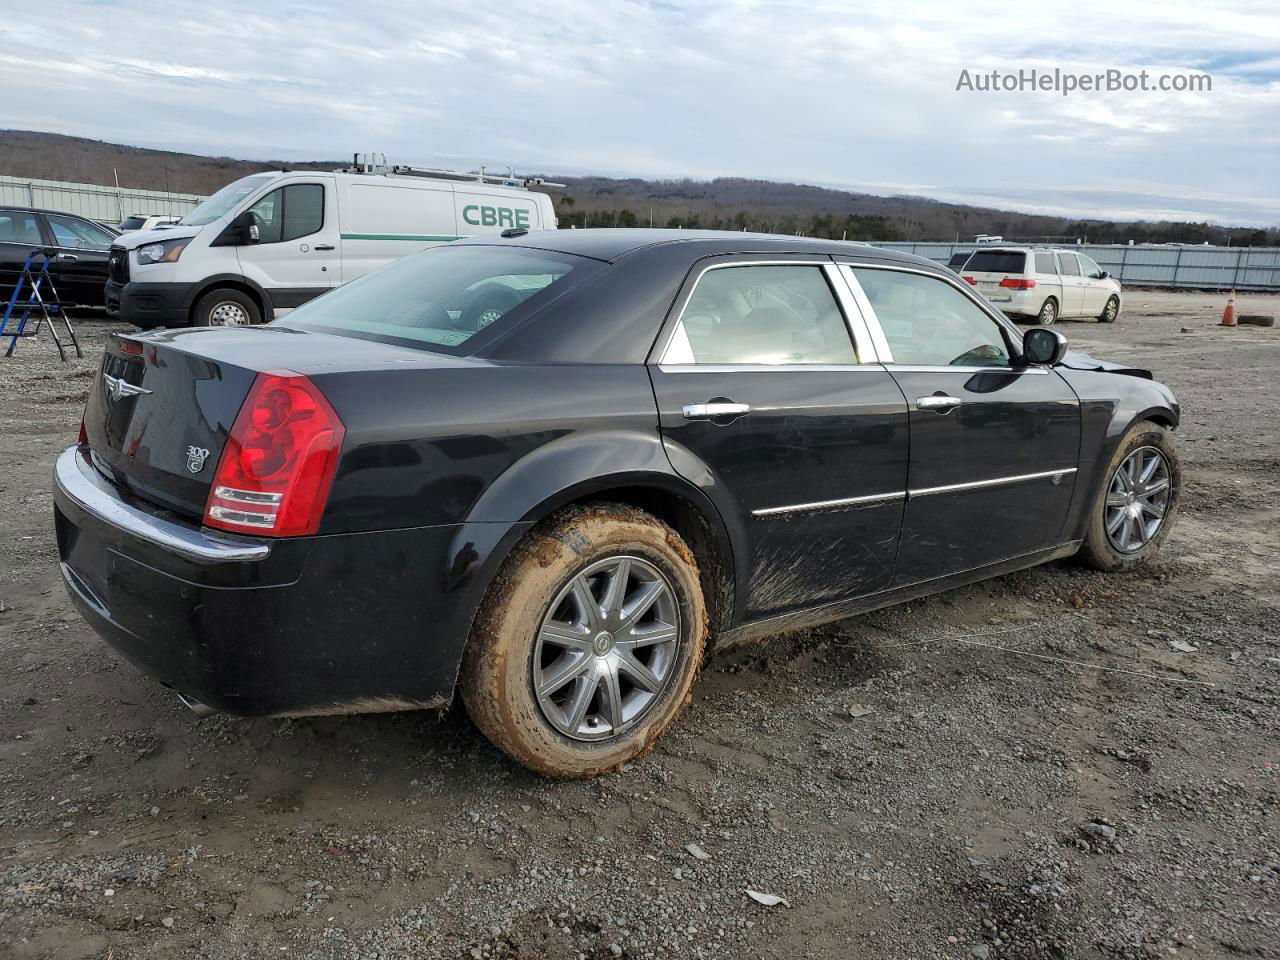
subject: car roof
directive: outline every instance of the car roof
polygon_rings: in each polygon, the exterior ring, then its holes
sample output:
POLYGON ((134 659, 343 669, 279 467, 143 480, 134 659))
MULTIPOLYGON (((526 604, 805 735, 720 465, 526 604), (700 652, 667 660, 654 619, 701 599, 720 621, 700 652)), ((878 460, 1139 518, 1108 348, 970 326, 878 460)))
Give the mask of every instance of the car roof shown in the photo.
POLYGON ((513 245, 582 256, 613 262, 640 251, 663 245, 686 244, 695 249, 698 257, 742 253, 752 253, 866 256, 913 265, 926 264, 937 269, 934 261, 906 253, 873 246, 862 242, 731 231, 691 230, 647 228, 589 228, 534 231, 511 238, 481 237, 464 238, 452 245, 513 245))

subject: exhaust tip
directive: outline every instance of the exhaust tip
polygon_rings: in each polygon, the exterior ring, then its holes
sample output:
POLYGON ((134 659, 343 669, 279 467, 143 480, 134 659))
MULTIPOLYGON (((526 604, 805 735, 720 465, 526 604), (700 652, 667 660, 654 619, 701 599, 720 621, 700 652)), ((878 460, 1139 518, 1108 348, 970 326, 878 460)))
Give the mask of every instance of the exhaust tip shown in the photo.
POLYGON ((191 710, 198 718, 205 718, 211 716, 219 712, 218 710, 179 692, 176 694, 181 703, 191 710))

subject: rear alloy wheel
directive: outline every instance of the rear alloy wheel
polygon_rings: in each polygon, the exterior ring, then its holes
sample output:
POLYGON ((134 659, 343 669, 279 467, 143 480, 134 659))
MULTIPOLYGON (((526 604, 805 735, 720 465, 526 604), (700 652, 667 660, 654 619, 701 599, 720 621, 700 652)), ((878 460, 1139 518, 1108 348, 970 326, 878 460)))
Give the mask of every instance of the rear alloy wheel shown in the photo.
POLYGON ((476 619, 460 680, 463 699, 473 720, 494 743, 525 766, 551 777, 582 778, 612 770, 648 749, 684 709, 703 656, 706 621, 696 562, 680 536, 650 515, 626 506, 601 505, 570 509, 540 527, 515 549, 476 619))
POLYGON ((1095 503, 1081 556, 1095 568, 1107 571, 1129 569, 1150 560, 1158 551, 1172 527, 1180 495, 1181 473, 1178 455, 1167 430, 1147 420, 1132 426, 1109 465, 1106 482, 1095 503))
POLYGON ((1058 306, 1057 302, 1054 298, 1050 297, 1044 301, 1040 310, 1035 319, 1035 323, 1042 325, 1052 325, 1058 317, 1058 306))
POLYGON ((192 323, 196 326, 243 326, 256 325, 262 322, 261 311, 251 297, 239 290, 227 288, 213 290, 206 294, 198 301, 194 310, 192 323))
POLYGON ((1108 300, 1103 311, 1098 318, 1099 323, 1111 323, 1116 320, 1119 312, 1119 298, 1113 295, 1108 300))

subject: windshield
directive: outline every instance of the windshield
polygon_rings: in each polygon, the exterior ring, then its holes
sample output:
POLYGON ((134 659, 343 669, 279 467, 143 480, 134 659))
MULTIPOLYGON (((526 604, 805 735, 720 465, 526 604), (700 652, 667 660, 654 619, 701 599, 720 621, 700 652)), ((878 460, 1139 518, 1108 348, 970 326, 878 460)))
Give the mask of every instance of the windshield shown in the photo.
POLYGON ((603 268, 597 261, 554 252, 521 248, 476 245, 434 248, 404 259, 317 298, 277 322, 281 326, 356 337, 456 354, 471 352, 467 342, 483 331, 491 334, 509 328, 555 296, 603 268))
POLYGON ((180 223, 184 225, 204 226, 222 218, 242 200, 276 177, 273 172, 245 177, 226 186, 205 200, 181 219, 180 223))

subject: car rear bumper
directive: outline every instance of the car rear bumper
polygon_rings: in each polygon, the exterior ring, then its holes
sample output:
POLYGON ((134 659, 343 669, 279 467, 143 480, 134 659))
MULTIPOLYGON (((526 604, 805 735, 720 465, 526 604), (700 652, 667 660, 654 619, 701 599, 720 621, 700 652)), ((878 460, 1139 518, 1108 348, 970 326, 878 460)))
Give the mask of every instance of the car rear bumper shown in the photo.
POLYGON ((107 312, 112 316, 145 329, 161 326, 174 327, 188 325, 189 318, 190 298, 194 285, 189 283, 149 283, 108 281, 105 290, 105 301, 107 312))
POLYGON ((128 497, 96 471, 85 447, 71 447, 58 458, 54 474, 55 523, 63 578, 73 602, 90 625, 131 663, 187 697, 220 711, 243 715, 361 712, 441 706, 451 698, 465 639, 487 578, 478 575, 491 546, 520 532, 510 525, 468 524, 278 540, 223 536, 128 497))

